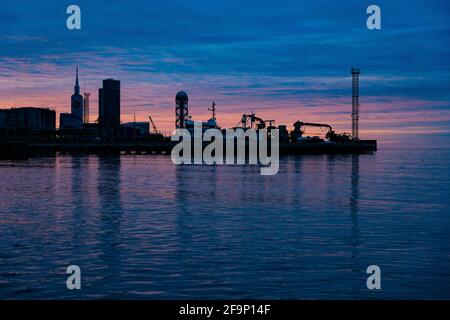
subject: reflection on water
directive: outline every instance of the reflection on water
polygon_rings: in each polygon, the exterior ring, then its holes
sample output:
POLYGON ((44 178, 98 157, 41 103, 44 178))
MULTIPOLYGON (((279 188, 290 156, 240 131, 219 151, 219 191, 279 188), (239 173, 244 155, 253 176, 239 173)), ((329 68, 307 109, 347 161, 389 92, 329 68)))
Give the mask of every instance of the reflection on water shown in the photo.
POLYGON ((449 177, 450 152, 439 150, 413 151, 383 150, 374 155, 309 156, 281 158, 279 175, 261 176, 256 166, 174 166, 168 157, 160 156, 59 156, 55 158, 38 158, 20 162, 0 161, 0 298, 192 298, 450 298, 449 177), (70 291, 65 288, 65 269, 72 263, 82 268, 82 291, 70 291), (382 290, 374 293, 366 288, 366 267, 372 264, 380 265, 382 272, 382 290))
MULTIPOLYGON (((352 155, 351 186, 350 208, 351 218, 351 235, 353 243, 352 244, 352 259, 354 262, 352 272, 356 273, 361 270, 361 264, 358 264, 359 260, 359 255, 358 250, 360 243, 360 238, 358 222, 358 211, 359 189, 359 159, 360 155, 352 155)), ((358 288, 362 287, 359 286, 354 284, 353 287, 354 292, 359 292, 358 288)))

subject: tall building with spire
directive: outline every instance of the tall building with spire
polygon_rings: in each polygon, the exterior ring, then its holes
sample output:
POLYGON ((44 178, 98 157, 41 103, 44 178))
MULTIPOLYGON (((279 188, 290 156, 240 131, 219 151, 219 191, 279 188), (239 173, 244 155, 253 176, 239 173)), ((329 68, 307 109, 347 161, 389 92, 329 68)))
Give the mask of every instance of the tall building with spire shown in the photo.
POLYGON ((74 92, 71 98, 71 114, 65 113, 60 114, 60 129, 81 129, 83 126, 83 104, 84 100, 82 95, 80 93, 80 89, 78 75, 78 67, 76 67, 76 76, 75 81, 74 92))
POLYGON ((76 77, 74 89, 74 93, 71 97, 71 114, 81 121, 80 122, 82 125, 83 115, 83 97, 80 93, 80 89, 78 75, 78 66, 76 69, 76 77))

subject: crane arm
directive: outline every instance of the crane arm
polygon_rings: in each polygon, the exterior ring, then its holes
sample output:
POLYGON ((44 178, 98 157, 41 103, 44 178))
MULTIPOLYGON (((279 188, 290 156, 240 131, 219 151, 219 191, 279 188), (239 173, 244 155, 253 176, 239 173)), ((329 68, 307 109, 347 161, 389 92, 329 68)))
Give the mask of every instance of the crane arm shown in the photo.
POLYGON ((265 127, 265 122, 262 118, 258 117, 253 113, 251 114, 243 114, 241 122, 242 124, 246 124, 248 119, 250 119, 250 121, 253 125, 254 122, 258 122, 262 129, 263 128, 265 127))
POLYGON ((326 124, 315 123, 303 122, 299 122, 300 126, 306 126, 321 127, 325 127, 329 129, 330 132, 332 129, 332 127, 330 125, 326 124))
POLYGON ((149 116, 149 119, 155 133, 158 133, 158 131, 155 124, 154 123, 151 116, 149 116))

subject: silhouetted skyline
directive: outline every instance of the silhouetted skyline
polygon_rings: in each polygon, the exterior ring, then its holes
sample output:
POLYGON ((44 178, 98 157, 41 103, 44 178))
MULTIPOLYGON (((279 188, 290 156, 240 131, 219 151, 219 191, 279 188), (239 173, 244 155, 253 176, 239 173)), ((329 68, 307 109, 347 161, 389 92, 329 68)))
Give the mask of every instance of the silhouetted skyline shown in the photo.
MULTIPOLYGON (((450 11, 448 1, 377 1, 382 10, 383 23, 382 30, 368 31, 365 25, 367 3, 356 1, 335 2, 322 0, 312 3, 288 1, 282 3, 229 1, 221 3, 206 1, 135 1, 132 6, 124 3, 111 6, 105 0, 95 2, 77 1, 82 10, 82 31, 68 31, 65 25, 65 5, 49 1, 23 4, 11 3, 2 11, 0 45, 0 108, 27 106, 50 106, 59 112, 70 112, 70 97, 73 92, 73 70, 79 64, 81 91, 94 92, 100 87, 103 79, 111 77, 122 80, 122 122, 131 121, 135 112, 139 120, 146 120, 150 114, 162 130, 173 130, 173 97, 180 89, 189 92, 191 113, 195 119, 206 120, 210 114, 207 109, 214 100, 217 104, 217 118, 220 125, 226 127, 235 125, 242 113, 253 110, 263 117, 276 119, 278 124, 292 125, 295 120, 328 122, 341 131, 351 131, 351 78, 349 71, 352 66, 361 67, 361 137, 376 138, 385 145, 414 140, 420 146, 443 144, 450 145, 449 34, 450 11)), ((97 114, 97 93, 91 96, 91 114, 97 114)))

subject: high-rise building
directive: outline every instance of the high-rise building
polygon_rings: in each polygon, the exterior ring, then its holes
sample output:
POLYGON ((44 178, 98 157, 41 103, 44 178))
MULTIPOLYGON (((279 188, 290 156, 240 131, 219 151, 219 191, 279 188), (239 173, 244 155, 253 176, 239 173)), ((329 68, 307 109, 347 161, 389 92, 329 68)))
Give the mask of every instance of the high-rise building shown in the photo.
POLYGON ((103 109, 103 90, 104 89, 100 88, 98 90, 98 110, 99 112, 98 123, 102 122, 104 118, 103 109))
POLYGON ((108 139, 113 139, 119 136, 120 130, 120 81, 112 79, 104 79, 103 82, 103 88, 99 88, 99 124, 103 138, 108 139))
POLYGON ((74 92, 71 98, 71 113, 60 113, 60 129, 81 129, 83 125, 83 97, 80 93, 80 89, 78 75, 78 66, 76 69, 76 76, 75 81, 74 92))
POLYGON ((76 77, 74 89, 74 93, 71 97, 71 113, 78 121, 79 119, 79 125, 80 129, 82 127, 83 117, 83 97, 80 93, 80 89, 78 75, 78 66, 76 69, 76 77))

